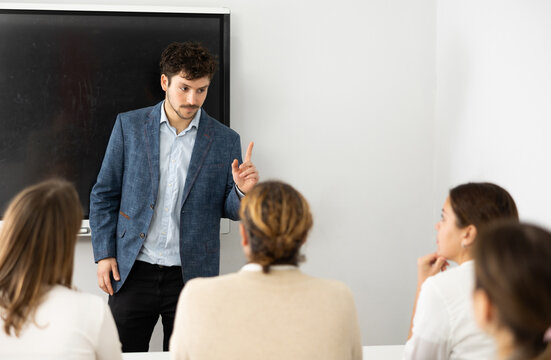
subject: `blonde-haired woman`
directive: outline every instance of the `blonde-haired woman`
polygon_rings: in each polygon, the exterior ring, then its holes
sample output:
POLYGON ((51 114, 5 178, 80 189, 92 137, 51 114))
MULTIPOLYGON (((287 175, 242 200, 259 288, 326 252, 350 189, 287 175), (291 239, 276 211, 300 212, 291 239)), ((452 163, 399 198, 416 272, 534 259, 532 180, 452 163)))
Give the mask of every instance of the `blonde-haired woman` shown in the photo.
POLYGON ((97 296, 81 293, 71 289, 75 246, 82 217, 81 205, 73 185, 63 180, 56 179, 43 182, 25 189, 14 198, 8 207, 0 233, 0 322, 2 326, 0 333, 0 358, 19 359, 121 359, 121 354, 117 331, 107 304, 97 296))
POLYGON ((237 359, 241 360, 254 359, 322 359, 357 360, 363 358, 355 306, 352 294, 344 284, 334 281, 315 278, 304 274, 296 267, 301 260, 300 250, 312 225, 312 218, 308 204, 301 194, 289 185, 277 181, 258 183, 242 200, 240 212, 241 221, 240 228, 243 250, 249 261, 238 273, 207 279, 195 279, 186 284, 179 301, 170 345, 171 359, 237 359))

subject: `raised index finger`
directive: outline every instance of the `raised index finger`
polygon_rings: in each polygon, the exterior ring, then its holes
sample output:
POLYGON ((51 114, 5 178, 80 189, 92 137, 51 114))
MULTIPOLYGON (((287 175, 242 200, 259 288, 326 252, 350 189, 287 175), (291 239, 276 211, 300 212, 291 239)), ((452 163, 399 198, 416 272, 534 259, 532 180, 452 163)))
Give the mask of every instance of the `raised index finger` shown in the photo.
POLYGON ((252 151, 254 144, 254 142, 250 142, 250 144, 248 146, 245 157, 245 161, 243 162, 249 162, 251 159, 252 151))

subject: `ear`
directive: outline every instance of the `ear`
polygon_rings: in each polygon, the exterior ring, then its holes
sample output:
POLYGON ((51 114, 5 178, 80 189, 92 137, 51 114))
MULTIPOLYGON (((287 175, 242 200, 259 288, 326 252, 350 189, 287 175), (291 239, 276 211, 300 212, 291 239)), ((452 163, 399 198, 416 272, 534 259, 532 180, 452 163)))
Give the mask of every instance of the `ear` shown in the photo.
POLYGON ((462 247, 465 248, 469 247, 473 244, 477 234, 477 230, 475 226, 471 224, 467 226, 464 230, 463 235, 461 242, 462 247))
POLYGON ((160 80, 162 89, 166 92, 168 88, 168 77, 164 74, 162 74, 160 80))
POLYGON ((250 253, 250 249, 249 238, 243 224, 241 222, 239 225, 239 229, 241 237, 241 243, 243 250, 243 251, 247 258, 249 257, 250 253))

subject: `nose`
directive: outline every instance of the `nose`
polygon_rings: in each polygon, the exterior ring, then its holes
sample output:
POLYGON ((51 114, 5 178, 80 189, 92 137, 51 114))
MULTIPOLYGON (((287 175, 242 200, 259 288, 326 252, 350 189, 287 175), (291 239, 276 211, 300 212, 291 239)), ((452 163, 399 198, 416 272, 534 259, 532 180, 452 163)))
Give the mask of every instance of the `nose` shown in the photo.
POLYGON ((439 220, 435 225, 435 230, 439 230, 440 222, 439 220))
POLYGON ((196 95, 195 92, 191 91, 189 91, 186 99, 188 104, 191 105, 196 105, 195 103, 196 99, 196 95))

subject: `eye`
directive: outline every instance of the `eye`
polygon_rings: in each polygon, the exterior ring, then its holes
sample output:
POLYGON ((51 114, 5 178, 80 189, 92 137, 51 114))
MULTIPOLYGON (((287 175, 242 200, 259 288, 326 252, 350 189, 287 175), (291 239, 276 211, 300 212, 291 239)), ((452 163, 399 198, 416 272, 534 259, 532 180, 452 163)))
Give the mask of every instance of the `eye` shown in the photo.
POLYGON ((205 89, 198 89, 197 92, 198 93, 200 94, 205 92, 207 90, 205 89))
POLYGON ((181 91, 186 92, 188 89, 188 87, 183 87, 179 88, 181 91))

